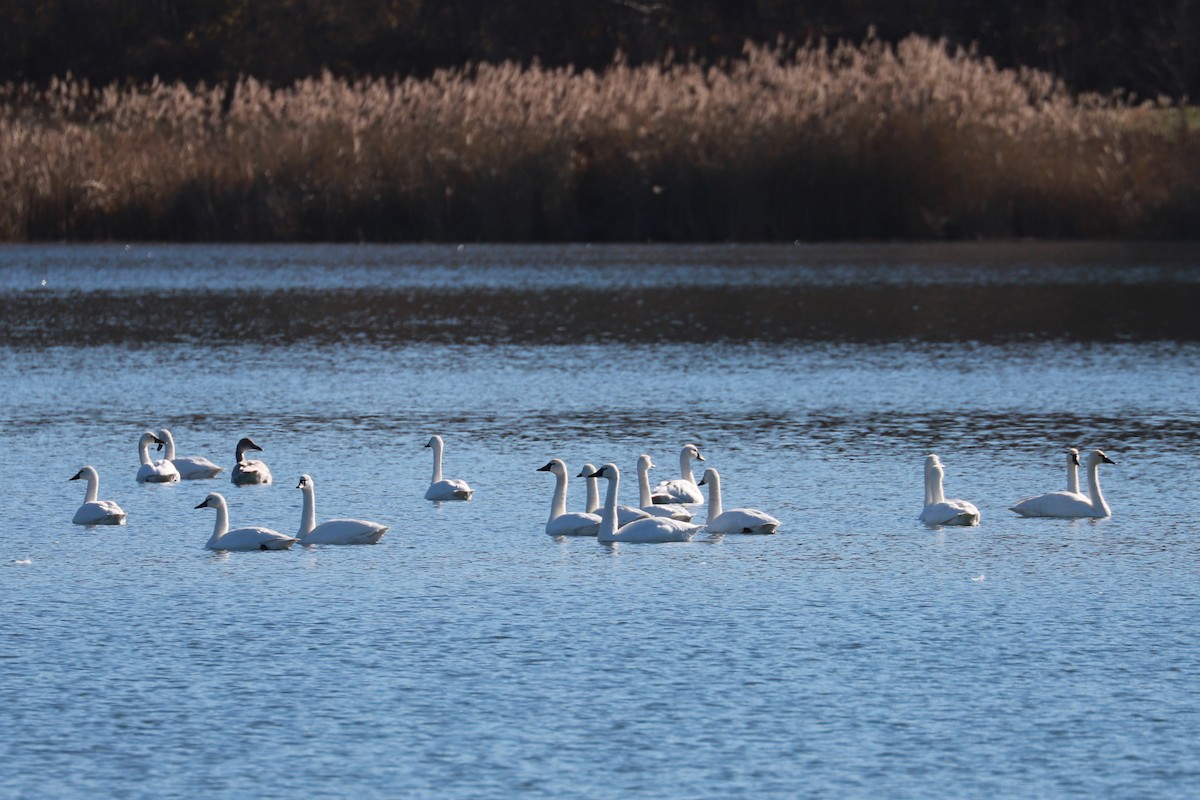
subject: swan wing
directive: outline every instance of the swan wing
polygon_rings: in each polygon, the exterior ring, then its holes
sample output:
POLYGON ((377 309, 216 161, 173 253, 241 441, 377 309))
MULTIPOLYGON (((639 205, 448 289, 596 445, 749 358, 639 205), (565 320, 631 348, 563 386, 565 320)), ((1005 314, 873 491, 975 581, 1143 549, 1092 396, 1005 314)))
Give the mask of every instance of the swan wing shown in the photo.
POLYGON ((203 457, 178 457, 172 462, 183 480, 187 480, 212 478, 222 472, 224 468, 203 457))
POLYGON ((430 484, 425 496, 426 500, 470 500, 474 490, 464 481, 457 479, 445 479, 430 484))
POLYGON ((689 541, 700 526, 692 523, 686 523, 666 517, 649 517, 640 519, 618 529, 614 541, 621 542, 651 543, 684 542, 689 541))
POLYGON ((168 483, 180 480, 179 472, 172 463, 163 459, 146 464, 140 465, 136 479, 138 483, 168 483))
POLYGON ((1064 491, 1057 491, 1023 499, 1010 508, 1013 512, 1025 517, 1077 518, 1094 516, 1094 510, 1091 501, 1083 494, 1064 491))
POLYGON ((265 462, 251 459, 247 459, 235 465, 231 475, 231 482, 236 485, 264 485, 272 483, 272 476, 265 462))
POLYGON ((266 550, 289 549, 298 539, 267 528, 259 527, 244 527, 229 531, 220 537, 213 549, 218 550, 266 550))
POLYGON ((652 500, 654 504, 696 504, 704 502, 704 497, 700 490, 695 484, 683 479, 675 479, 659 483, 652 492, 652 500))
POLYGON ((781 521, 758 509, 736 508, 725 511, 714 520, 706 524, 705 528, 711 532, 720 533, 775 534, 781 521))
POLYGON ((126 514, 116 502, 103 500, 83 503, 73 517, 72 524, 87 525, 124 525, 126 520, 126 514))
POLYGON ((693 517, 693 513, 684 506, 678 504, 668 503, 655 504, 641 509, 652 516, 659 516, 671 518, 685 522, 691 521, 693 517))
POLYGON ((978 509, 972 504, 966 501, 958 499, 952 499, 937 503, 932 503, 925 506, 920 517, 920 521, 929 526, 946 525, 973 526, 979 524, 980 516, 978 509))
POLYGON ((644 519, 653 515, 641 509, 625 505, 619 505, 617 508, 617 523, 618 527, 626 525, 638 519, 644 519))
POLYGON ((595 514, 582 512, 567 512, 556 517, 548 522, 545 527, 546 534, 553 536, 597 536, 601 522, 601 517, 595 514))
POLYGON ((333 519, 320 524, 299 540, 301 544, 353 545, 360 544, 376 544, 389 527, 377 523, 354 519, 333 519))

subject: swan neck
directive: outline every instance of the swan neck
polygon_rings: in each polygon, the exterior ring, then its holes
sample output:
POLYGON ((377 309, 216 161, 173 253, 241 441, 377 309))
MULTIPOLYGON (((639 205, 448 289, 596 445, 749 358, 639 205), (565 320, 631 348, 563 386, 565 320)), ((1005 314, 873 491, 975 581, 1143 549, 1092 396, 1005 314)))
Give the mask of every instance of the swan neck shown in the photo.
POLYGON ((685 450, 680 456, 680 470, 681 478, 695 485, 696 481, 692 470, 690 454, 685 450))
POLYGON ((176 448, 173 436, 169 430, 164 429, 161 433, 160 438, 163 438, 165 442, 165 453, 164 458, 169 461, 173 461, 176 456, 176 448))
MULTIPOLYGON (((566 513, 567 495, 568 488, 566 475, 556 473, 556 485, 552 503, 550 518, 551 521, 566 513)), ((435 481, 440 473, 439 471, 435 470, 435 481)))
POLYGON ((140 463, 143 465, 148 465, 152 463, 149 453, 149 443, 139 443, 139 451, 140 463))
POLYGON ((1080 487, 1079 483, 1077 466, 1072 459, 1068 456, 1067 491, 1072 493, 1079 494, 1080 487))
POLYGON ((616 540, 617 522, 617 506, 619 490, 619 475, 610 476, 602 517, 602 521, 598 531, 598 542, 611 542, 616 540))
POLYGON ((600 507, 598 483, 598 479, 594 477, 587 477, 587 501, 585 511, 590 514, 600 507))
POLYGON ((442 480, 442 468, 443 446, 440 441, 435 441, 433 448, 434 455, 431 482, 435 483, 442 480))
POLYGON ((316 527, 315 506, 315 494, 314 489, 310 486, 306 486, 302 488, 303 496, 303 506, 301 524, 299 532, 299 537, 303 537, 312 531, 316 527))
POLYGON ((712 522, 723 513, 720 479, 717 475, 710 473, 705 480, 705 484, 709 487, 708 522, 712 522))
POLYGON ((639 500, 639 506, 644 508, 652 505, 652 499, 649 478, 649 471, 647 467, 639 465, 638 472, 639 500))
POLYGON ((939 467, 935 467, 930 472, 930 481, 928 489, 930 497, 929 503, 941 503, 945 501, 943 485, 944 470, 939 467))
POLYGON ((1098 474, 1099 462, 1089 462, 1088 467, 1088 476, 1089 497, 1093 510, 1103 511, 1106 516, 1111 513, 1101 491, 1098 474))
POLYGON ((210 537, 209 544, 211 546, 215 544, 228 532, 229 522, 227 506, 223 501, 216 508, 217 515, 212 536, 210 537))
POLYGON ((87 476, 87 485, 85 501, 89 503, 97 501, 98 496, 98 491, 99 479, 98 474, 93 469, 87 476))

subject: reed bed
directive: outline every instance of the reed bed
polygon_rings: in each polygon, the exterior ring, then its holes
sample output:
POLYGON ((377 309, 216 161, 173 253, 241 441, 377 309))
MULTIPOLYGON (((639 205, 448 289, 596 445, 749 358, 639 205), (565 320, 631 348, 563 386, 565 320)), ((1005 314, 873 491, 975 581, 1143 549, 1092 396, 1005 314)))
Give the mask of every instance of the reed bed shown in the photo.
POLYGON ((0 94, 0 239, 11 241, 58 239, 275 240, 692 241, 1043 236, 1189 237, 1200 209, 1200 147, 1182 111, 1167 101, 1136 103, 1126 97, 1075 96, 1045 72, 1000 70, 988 58, 913 36, 897 44, 746 47, 742 59, 714 65, 673 62, 633 66, 619 58, 602 72, 481 63, 424 78, 343 81, 328 74, 276 89, 247 77, 232 88, 166 84, 96 87, 67 79, 43 88, 8 85, 0 94))

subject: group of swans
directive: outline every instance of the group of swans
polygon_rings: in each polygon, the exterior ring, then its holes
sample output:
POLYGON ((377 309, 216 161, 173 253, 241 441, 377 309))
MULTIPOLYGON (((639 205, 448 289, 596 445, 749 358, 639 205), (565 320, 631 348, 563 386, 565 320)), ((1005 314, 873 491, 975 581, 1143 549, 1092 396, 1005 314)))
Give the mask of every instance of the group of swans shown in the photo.
MULTIPOLYGON (((1100 464, 1116 464, 1102 450, 1096 449, 1089 453, 1087 460, 1088 494, 1080 494, 1077 470, 1080 464, 1078 449, 1069 448, 1067 452, 1067 489, 1024 498, 1009 509, 1024 517, 1081 518, 1103 518, 1111 516, 1111 510, 1104 498, 1100 487, 1098 469, 1100 464)), ((926 456, 924 469, 925 487, 925 502, 919 520, 929 526, 955 525, 962 526, 979 525, 980 513, 976 506, 966 500, 945 498, 943 488, 944 466, 936 454, 926 456)))
POLYGON ((638 458, 640 506, 632 507, 618 503, 620 470, 610 462, 598 470, 586 463, 578 476, 588 480, 588 501, 584 512, 567 512, 567 467, 562 459, 555 458, 538 470, 552 473, 556 480, 550 515, 544 530, 551 536, 596 536, 600 542, 630 542, 651 543, 687 541, 701 528, 712 533, 775 533, 780 521, 757 509, 740 509, 723 510, 719 472, 709 467, 698 485, 691 470, 691 460, 704 460, 695 445, 684 446, 681 456, 681 479, 662 482, 652 494, 648 474, 654 463, 646 453, 638 458), (709 490, 708 520, 704 525, 692 522, 693 514, 684 504, 670 501, 679 498, 691 498, 687 503, 694 505, 704 501, 698 486, 707 486, 709 490), (609 481, 605 505, 600 507, 597 481, 602 478, 609 481))

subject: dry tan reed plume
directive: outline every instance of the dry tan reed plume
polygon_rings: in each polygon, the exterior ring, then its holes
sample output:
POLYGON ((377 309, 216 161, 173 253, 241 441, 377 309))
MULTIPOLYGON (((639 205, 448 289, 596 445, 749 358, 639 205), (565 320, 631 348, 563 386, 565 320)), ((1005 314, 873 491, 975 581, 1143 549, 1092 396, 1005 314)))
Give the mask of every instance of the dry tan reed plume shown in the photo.
POLYGON ((483 64, 437 73, 427 79, 344 81, 327 74, 280 90, 242 79, 225 114, 223 88, 164 85, 95 88, 67 78, 44 89, 9 85, 0 94, 0 239, 331 240, 767 240, 968 236, 1187 236, 1200 204, 1194 180, 1200 149, 1178 110, 1119 98, 1075 97, 1044 72, 999 70, 990 60, 915 36, 895 45, 746 47, 742 59, 716 66, 682 62, 632 67, 619 58, 603 72, 483 64))

